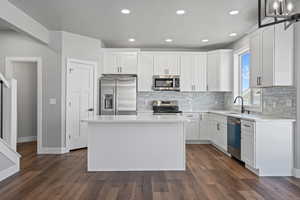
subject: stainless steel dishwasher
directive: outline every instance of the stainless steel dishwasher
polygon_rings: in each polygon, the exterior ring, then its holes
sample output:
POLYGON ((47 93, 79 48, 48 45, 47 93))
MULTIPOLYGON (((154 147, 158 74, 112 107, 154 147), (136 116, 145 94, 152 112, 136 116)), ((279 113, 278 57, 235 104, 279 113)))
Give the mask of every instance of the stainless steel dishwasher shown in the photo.
POLYGON ((239 118, 229 117, 228 116, 227 122, 228 124, 227 129, 228 137, 227 135, 228 145, 228 151, 231 155, 233 157, 239 160, 241 160, 241 121, 239 118))

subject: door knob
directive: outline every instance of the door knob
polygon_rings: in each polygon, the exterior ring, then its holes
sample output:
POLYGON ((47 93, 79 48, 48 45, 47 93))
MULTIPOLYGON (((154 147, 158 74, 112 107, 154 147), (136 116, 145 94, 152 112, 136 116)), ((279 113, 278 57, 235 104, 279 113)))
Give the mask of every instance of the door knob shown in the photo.
POLYGON ((94 111, 94 108, 91 108, 87 110, 90 112, 94 111))

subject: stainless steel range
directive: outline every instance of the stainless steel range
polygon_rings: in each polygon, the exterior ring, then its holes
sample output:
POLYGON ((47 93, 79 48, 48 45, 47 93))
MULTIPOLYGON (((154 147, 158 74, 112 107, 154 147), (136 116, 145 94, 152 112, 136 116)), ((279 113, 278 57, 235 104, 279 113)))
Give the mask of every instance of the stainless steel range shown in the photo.
POLYGON ((153 107, 154 114, 180 114, 183 112, 179 110, 178 101, 167 101, 155 100, 152 105, 153 107))

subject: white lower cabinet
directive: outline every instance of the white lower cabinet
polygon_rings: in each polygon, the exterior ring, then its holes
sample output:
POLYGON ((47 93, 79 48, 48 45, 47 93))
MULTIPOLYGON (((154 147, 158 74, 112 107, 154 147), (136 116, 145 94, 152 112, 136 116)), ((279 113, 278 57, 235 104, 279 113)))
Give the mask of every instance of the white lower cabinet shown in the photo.
POLYGON ((227 117, 225 116, 210 113, 207 113, 203 114, 203 119, 199 122, 202 122, 201 130, 200 139, 202 140, 206 140, 210 141, 217 147, 224 151, 227 151, 227 117))
POLYGON ((209 127, 210 123, 210 119, 209 116, 211 116, 207 113, 201 113, 200 116, 200 140, 203 141, 211 141, 211 136, 209 127))
POLYGON ((189 119, 186 123, 185 121, 185 127, 186 141, 198 141, 200 138, 200 115, 198 113, 194 113, 188 114, 190 113, 185 113, 184 116, 189 119))
POLYGON ((255 138, 255 122, 248 121, 244 120, 242 120, 241 123, 241 158, 243 162, 253 168, 256 168, 255 161, 255 142, 254 144, 255 138))
POLYGON ((241 120, 241 158, 243 162, 245 162, 247 168, 253 171, 260 176, 291 176, 293 168, 293 122, 286 120, 279 121, 273 120, 252 121, 246 120, 241 120))

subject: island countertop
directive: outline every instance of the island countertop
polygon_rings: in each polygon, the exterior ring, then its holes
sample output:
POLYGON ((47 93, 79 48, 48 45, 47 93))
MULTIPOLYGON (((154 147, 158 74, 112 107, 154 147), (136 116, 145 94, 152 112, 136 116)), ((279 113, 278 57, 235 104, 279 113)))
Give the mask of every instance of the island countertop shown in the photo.
POLYGON ((157 115, 143 114, 139 114, 137 115, 101 115, 94 116, 90 118, 82 120, 82 122, 93 123, 178 123, 188 121, 190 120, 181 115, 157 115))

